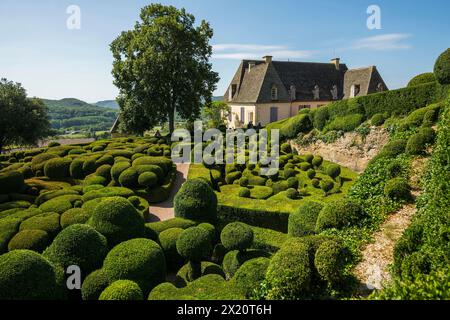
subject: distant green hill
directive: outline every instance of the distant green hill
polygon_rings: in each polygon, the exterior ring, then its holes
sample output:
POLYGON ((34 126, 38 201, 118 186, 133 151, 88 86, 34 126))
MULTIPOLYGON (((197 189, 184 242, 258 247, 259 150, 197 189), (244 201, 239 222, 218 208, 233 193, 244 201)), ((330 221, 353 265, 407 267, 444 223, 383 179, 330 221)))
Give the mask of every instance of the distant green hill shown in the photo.
POLYGON ((103 101, 99 101, 95 103, 94 104, 94 105, 105 108, 116 109, 118 110, 119 109, 119 105, 116 100, 105 100, 103 101))
POLYGON ((109 130, 117 117, 118 111, 112 108, 102 107, 87 103, 81 100, 73 98, 64 98, 66 99, 56 100, 42 99, 42 100, 49 110, 49 114, 51 121, 52 128, 56 130, 61 134, 67 131, 81 131, 85 132, 92 131, 102 131, 109 130))

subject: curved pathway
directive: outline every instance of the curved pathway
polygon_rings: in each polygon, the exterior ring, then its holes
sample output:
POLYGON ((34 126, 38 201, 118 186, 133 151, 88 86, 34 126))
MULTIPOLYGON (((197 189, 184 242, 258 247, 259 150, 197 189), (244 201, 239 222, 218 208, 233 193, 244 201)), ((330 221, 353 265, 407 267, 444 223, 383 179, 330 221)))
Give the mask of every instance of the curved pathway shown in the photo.
POLYGON ((170 197, 166 201, 154 205, 150 205, 149 211, 150 213, 149 222, 165 221, 174 218, 174 214, 173 201, 175 196, 182 185, 187 179, 188 174, 189 170, 190 164, 177 164, 177 173, 175 181, 172 188, 170 197))

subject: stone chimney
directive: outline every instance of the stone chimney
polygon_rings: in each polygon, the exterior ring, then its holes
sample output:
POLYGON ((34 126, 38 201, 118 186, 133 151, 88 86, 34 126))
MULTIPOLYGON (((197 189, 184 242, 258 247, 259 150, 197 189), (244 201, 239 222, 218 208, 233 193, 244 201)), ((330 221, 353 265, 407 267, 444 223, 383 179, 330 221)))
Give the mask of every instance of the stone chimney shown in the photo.
POLYGON ((256 62, 252 61, 251 60, 248 64, 248 72, 249 72, 256 66, 256 62))
POLYGON ((269 63, 273 61, 272 60, 273 56, 267 55, 268 56, 264 56, 263 58, 265 62, 265 63, 269 63))
POLYGON ((336 69, 336 70, 340 70, 340 58, 335 58, 331 60, 331 63, 335 65, 336 69))

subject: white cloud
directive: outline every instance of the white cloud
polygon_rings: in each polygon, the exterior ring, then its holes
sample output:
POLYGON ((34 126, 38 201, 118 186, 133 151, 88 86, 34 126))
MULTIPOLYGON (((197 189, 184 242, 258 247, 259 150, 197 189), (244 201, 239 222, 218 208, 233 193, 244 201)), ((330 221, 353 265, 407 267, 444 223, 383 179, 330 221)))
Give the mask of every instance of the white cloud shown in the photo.
POLYGON ((350 49, 359 50, 364 49, 385 51, 388 50, 403 50, 410 49, 411 45, 403 41, 412 37, 412 35, 410 34, 392 33, 394 34, 389 34, 381 35, 359 39, 353 42, 350 49))
POLYGON ((216 59, 239 60, 246 59, 259 59, 266 55, 271 55, 278 59, 293 59, 310 58, 314 51, 300 50, 292 50, 285 46, 275 45, 242 44, 217 44, 213 46, 213 58, 216 59))

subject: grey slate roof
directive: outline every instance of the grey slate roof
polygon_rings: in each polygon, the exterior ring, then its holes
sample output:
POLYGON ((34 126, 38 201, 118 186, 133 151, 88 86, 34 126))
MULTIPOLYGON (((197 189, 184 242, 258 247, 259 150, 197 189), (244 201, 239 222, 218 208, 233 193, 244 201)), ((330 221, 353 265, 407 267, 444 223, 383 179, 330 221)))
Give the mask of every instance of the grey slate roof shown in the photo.
POLYGON ((243 60, 240 65, 227 90, 224 96, 224 102, 243 103, 269 103, 274 102, 271 97, 271 88, 275 85, 278 90, 278 102, 288 102, 292 100, 289 91, 292 85, 296 88, 296 96, 294 101, 314 101, 314 96, 313 91, 316 84, 320 90, 320 99, 316 101, 332 101, 333 97, 331 91, 336 84, 338 91, 338 99, 348 98, 350 94, 350 89, 352 84, 358 84, 362 87, 359 95, 368 95, 366 94, 377 92, 379 83, 382 83, 383 89, 387 91, 387 87, 375 67, 349 70, 345 64, 340 64, 339 71, 333 63, 291 62, 273 61, 268 63, 260 60, 243 60), (236 93, 230 101, 229 97, 229 91, 232 85, 236 85, 236 93), (256 64, 249 70, 249 62, 256 64))

